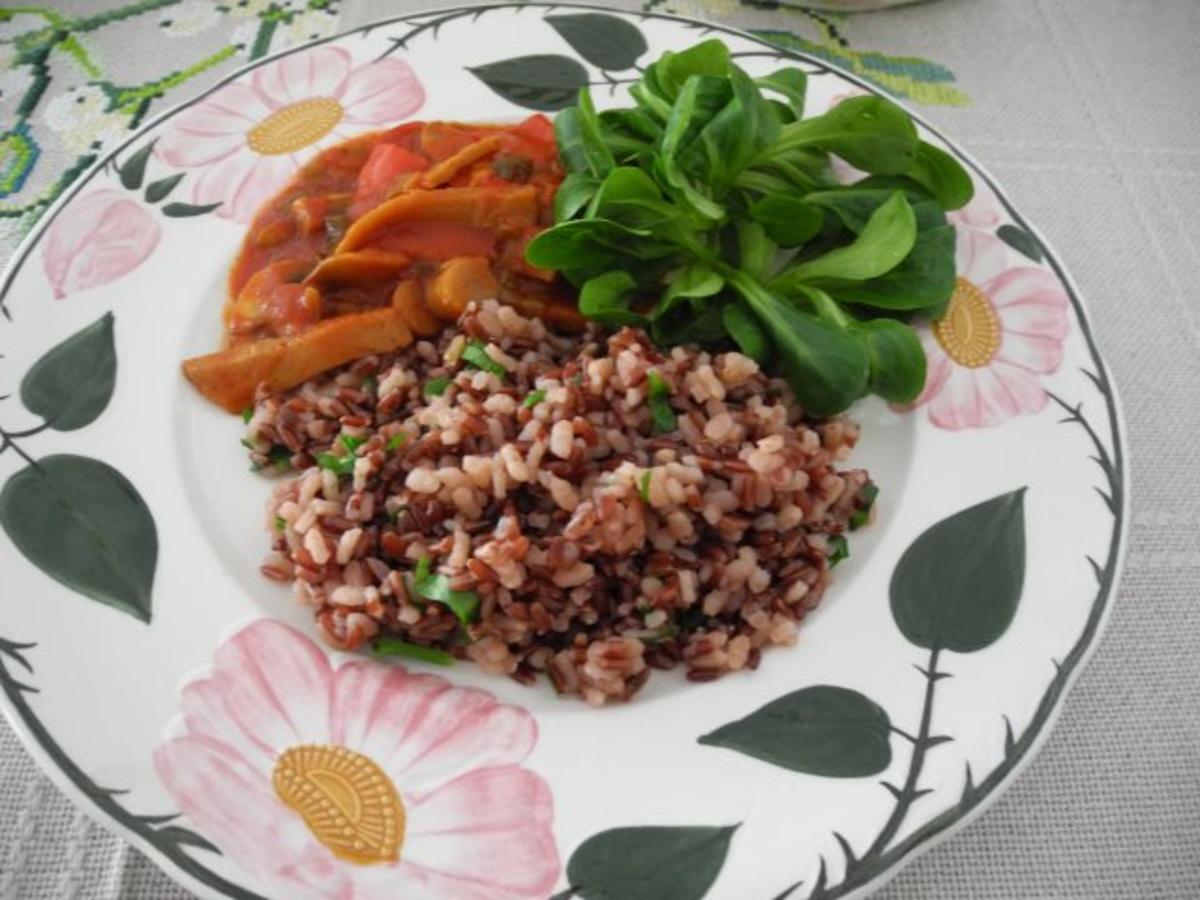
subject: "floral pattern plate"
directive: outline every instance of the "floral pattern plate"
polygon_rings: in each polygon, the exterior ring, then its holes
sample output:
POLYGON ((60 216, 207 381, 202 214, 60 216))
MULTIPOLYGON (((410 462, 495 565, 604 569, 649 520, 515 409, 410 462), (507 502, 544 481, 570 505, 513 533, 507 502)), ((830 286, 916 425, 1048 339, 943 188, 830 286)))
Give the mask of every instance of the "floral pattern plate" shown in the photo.
POLYGON ((0 562, 0 683, 5 711, 45 770, 88 809, 203 897, 476 898, 818 898, 861 894, 992 801, 1036 750, 1104 624, 1120 565, 1128 496, 1118 404, 1075 290, 1053 254, 980 167, 931 129, 924 130, 972 168, 977 198, 956 216, 960 278, 948 315, 926 332, 929 384, 912 411, 863 402, 854 412, 865 427, 857 457, 882 487, 875 526, 857 534, 825 604, 803 624, 798 647, 769 654, 760 670, 701 686, 661 676, 631 705, 597 710, 461 666, 439 670, 343 657, 314 643, 305 612, 258 573, 267 482, 246 471, 238 422, 205 403, 179 376, 179 360, 216 345, 224 277, 254 207, 321 147, 346 135, 408 118, 511 119, 563 107, 586 82, 601 103, 614 102, 645 60, 716 33, 753 73, 792 63, 808 70, 813 110, 870 87, 819 62, 718 27, 662 16, 530 3, 437 11, 394 19, 262 61, 151 123, 74 184, 17 252, 0 287, 0 562))

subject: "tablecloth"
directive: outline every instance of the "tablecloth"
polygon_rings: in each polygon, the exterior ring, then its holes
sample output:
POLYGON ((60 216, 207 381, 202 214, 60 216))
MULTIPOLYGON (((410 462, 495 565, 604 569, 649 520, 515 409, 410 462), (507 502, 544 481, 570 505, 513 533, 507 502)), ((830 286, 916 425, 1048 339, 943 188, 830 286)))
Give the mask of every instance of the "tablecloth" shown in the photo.
MULTIPOLYGON (((1194 0, 938 0, 882 12, 842 15, 769 0, 647 0, 643 6, 767 32, 773 40, 842 64, 912 103, 991 168, 1029 218, 1037 223, 1077 279, 1124 403, 1133 473, 1131 530, 1124 576, 1108 631, 1041 754, 1003 797, 968 829, 919 858, 878 894, 883 898, 1103 898, 1200 896, 1200 460, 1200 216, 1200 4, 1194 0)), ((59 0, 58 4, 0 7, 0 259, 4 259, 65 184, 135 125, 264 53, 383 17, 444 4, 338 0, 59 0)), ((91 821, 41 775, 5 723, 0 727, 0 898, 187 898, 144 857, 91 821)))

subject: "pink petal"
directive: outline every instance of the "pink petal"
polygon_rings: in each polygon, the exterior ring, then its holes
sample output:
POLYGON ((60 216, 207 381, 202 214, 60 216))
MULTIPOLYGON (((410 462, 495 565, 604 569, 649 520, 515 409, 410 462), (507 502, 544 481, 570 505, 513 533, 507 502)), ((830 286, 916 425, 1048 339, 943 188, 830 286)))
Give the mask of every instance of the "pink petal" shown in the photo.
POLYGON ((73 201, 54 219, 43 247, 43 267, 56 298, 109 283, 133 271, 152 253, 160 237, 160 229, 153 214, 120 190, 98 190, 73 201))
POLYGON ((286 183, 296 167, 290 156, 262 156, 248 149, 206 169, 195 183, 193 190, 193 202, 200 204, 220 202, 222 206, 216 211, 218 216, 242 223, 249 223, 263 203, 286 183))
POLYGON ((315 643, 288 627, 270 620, 260 620, 243 629, 219 647, 214 660, 213 680, 232 718, 243 732, 272 759, 289 746, 306 743, 329 743, 329 711, 332 674, 326 655, 315 643))
POLYGON ((1006 330, 1002 334, 1002 341, 996 358, 1041 375, 1055 372, 1061 364, 1063 356, 1062 342, 1059 338, 1010 332, 1006 330))
POLYGON ((227 158, 246 146, 245 134, 214 135, 198 135, 179 127, 164 135, 155 147, 155 155, 171 166, 186 168, 208 165, 227 158))
POLYGON ((200 166, 224 158, 245 144, 245 136, 255 125, 270 114, 271 110, 249 86, 243 84, 233 83, 222 88, 200 103, 186 111, 176 120, 171 130, 163 136, 155 146, 155 154, 170 165, 184 167, 200 166))
POLYGON ((345 111, 345 121, 358 124, 379 125, 394 123, 414 114, 425 102, 425 91, 410 66, 398 59, 386 59, 358 67, 351 74, 339 99, 345 111))
POLYGON ((453 781, 427 797, 408 806, 408 823, 403 856, 410 882, 423 883, 433 898, 544 898, 558 879, 559 861, 552 830, 553 800, 549 787, 540 776, 514 765, 476 770, 453 781))
POLYGON ((997 424, 987 420, 987 410, 982 401, 976 381, 977 370, 952 365, 950 374, 939 393, 932 398, 928 407, 930 421, 937 426, 951 430, 959 430, 997 424))
POLYGON ((908 408, 916 407, 925 403, 940 392, 949 376, 954 365, 932 336, 926 339, 927 332, 922 332, 922 342, 925 347, 927 367, 925 386, 919 396, 910 404, 908 408))
POLYGON ((958 273, 977 286, 1004 271, 1007 261, 1007 246, 998 238, 993 235, 960 227, 956 232, 956 266, 958 273))
POLYGON ((345 80, 350 71, 351 57, 347 51, 325 45, 282 57, 256 70, 252 77, 252 84, 264 102, 274 110, 301 100, 319 97, 337 97, 341 95, 345 80))
MULTIPOLYGON (((1015 327, 1015 322, 1010 324, 1008 310, 1014 306, 1034 307, 1038 313, 1049 318, 1048 324, 1053 323, 1058 338, 1066 334, 1069 299, 1057 277, 1049 271, 1034 267, 1014 267, 985 282, 977 282, 996 308, 1006 328, 1015 327)), ((1020 315, 1022 310, 1015 310, 1014 315, 1020 315)), ((1043 331, 1046 327, 1038 327, 1036 331, 1043 331)))
POLYGON ((224 746, 201 738, 186 737, 167 740, 154 751, 154 767, 168 794, 198 832, 218 846, 224 854, 271 885, 275 896, 302 897, 330 897, 343 893, 345 876, 331 853, 314 839, 300 816, 282 804, 263 775, 224 746))
POLYGON ((437 676, 409 674, 403 669, 353 661, 341 667, 335 674, 331 718, 332 740, 373 758, 394 780, 404 794, 426 792, 469 769, 520 762, 530 753, 536 740, 536 726, 528 711, 500 703, 485 692, 453 687, 437 676))
POLYGON ((232 719, 219 689, 213 680, 205 678, 194 681, 185 686, 181 695, 181 709, 188 737, 203 738, 223 745, 263 773, 263 778, 268 778, 273 769, 275 758, 250 736, 244 733, 232 719))
POLYGON ((1025 369, 1000 360, 994 360, 988 370, 993 383, 985 386, 985 391, 999 396, 1002 390, 1004 398, 1003 407, 1013 415, 1038 413, 1045 407, 1048 399, 1045 390, 1037 378, 1025 369))

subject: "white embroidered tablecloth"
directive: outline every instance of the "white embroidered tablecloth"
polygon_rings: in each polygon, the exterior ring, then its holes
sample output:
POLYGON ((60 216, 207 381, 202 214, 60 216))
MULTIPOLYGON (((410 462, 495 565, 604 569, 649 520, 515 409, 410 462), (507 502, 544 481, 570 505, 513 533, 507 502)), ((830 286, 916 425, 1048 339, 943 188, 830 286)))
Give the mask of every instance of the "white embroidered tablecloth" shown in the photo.
MULTIPOLYGON (((905 869, 879 896, 889 898, 1104 898, 1200 897, 1200 454, 1200 216, 1200 2, 1182 0, 940 0, 883 12, 845 16, 764 0, 649 0, 644 6, 772 33, 772 39, 845 65, 914 103, 990 168, 1066 262, 1090 308, 1095 331, 1123 398, 1133 470, 1131 533, 1125 572, 1107 635, 1075 688, 1045 749, 1022 777, 982 818, 905 869)), ((61 0, 53 5, 0 6, 0 261, 69 179, 138 122, 197 92, 251 57, 378 18, 446 4, 344 0, 61 0)), ((144 857, 91 821, 41 775, 6 724, 0 722, 0 898, 187 898, 144 857)), ((0 575, 0 603, 30 602, 7 594, 0 575)))

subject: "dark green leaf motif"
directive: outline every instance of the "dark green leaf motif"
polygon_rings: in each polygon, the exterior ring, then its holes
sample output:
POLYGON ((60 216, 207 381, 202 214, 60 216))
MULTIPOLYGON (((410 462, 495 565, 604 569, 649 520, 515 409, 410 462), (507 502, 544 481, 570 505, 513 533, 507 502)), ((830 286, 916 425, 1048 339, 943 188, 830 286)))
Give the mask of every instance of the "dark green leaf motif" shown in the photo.
POLYGON ((639 57, 648 50, 648 45, 640 30, 633 24, 614 16, 597 13, 550 15, 544 18, 574 50, 588 62, 602 69, 621 70, 633 67, 639 57))
POLYGON ((78 592, 148 623, 151 617, 151 592, 157 560, 158 544, 154 520, 138 491, 120 472, 99 460, 63 453, 43 458, 12 475, 0 493, 0 525, 27 559, 52 578, 78 592))
POLYGON ((733 835, 738 825, 714 827, 630 827, 613 829, 599 833, 584 841, 572 855, 567 868, 567 876, 574 894, 587 900, 701 900, 718 876, 724 863, 733 835))
POLYGON ((588 81, 588 73, 579 62, 567 56, 548 54, 538 54, 504 60, 468 69, 494 92, 506 100, 519 106, 542 111, 554 111, 565 108, 574 102, 579 91, 588 81))
POLYGON ((830 777, 860 777, 876 774, 886 769, 891 762, 890 723, 886 712, 862 693, 825 684, 801 689, 774 700, 742 719, 723 726, 699 739, 700 744, 731 749, 793 771, 830 777))
POLYGON ((1044 257, 1039 243, 1033 235, 1017 226, 1010 224, 1005 224, 998 229, 997 236, 1011 247, 1026 257, 1036 262, 1041 262, 1044 257))
POLYGON ((122 185, 129 190, 138 190, 143 182, 148 161, 154 145, 153 140, 142 147, 122 164, 119 169, 119 177, 122 185))
POLYGON ((1022 590, 1025 568, 1024 487, 971 507, 942 520, 921 534, 906 550, 893 573, 890 587, 891 609, 897 625, 908 640, 923 648, 970 652, 989 646, 1006 631, 1016 612, 1022 590))
POLYGON ((154 181, 147 186, 144 195, 148 203, 156 203, 168 196, 184 177, 184 173, 178 173, 178 174, 154 181))
POLYGON ((162 211, 166 216, 174 218, 183 218, 201 215, 214 211, 221 206, 221 202, 198 205, 176 202, 172 202, 162 207, 162 211))
POLYGON ((113 316, 110 312, 55 346, 34 363, 21 382, 20 393, 22 403, 32 412, 43 417, 51 428, 61 431, 70 431, 86 426, 96 419, 107 406, 113 393, 117 365, 113 337, 113 316))

